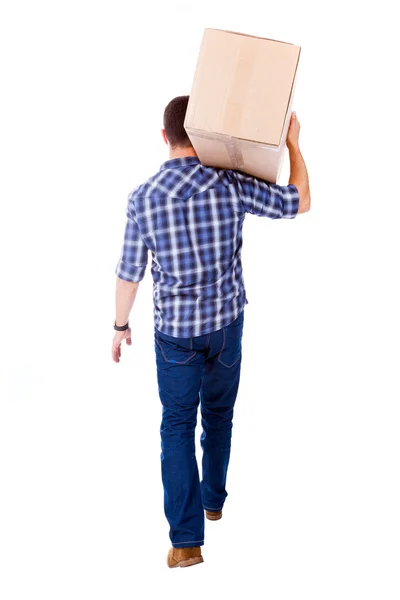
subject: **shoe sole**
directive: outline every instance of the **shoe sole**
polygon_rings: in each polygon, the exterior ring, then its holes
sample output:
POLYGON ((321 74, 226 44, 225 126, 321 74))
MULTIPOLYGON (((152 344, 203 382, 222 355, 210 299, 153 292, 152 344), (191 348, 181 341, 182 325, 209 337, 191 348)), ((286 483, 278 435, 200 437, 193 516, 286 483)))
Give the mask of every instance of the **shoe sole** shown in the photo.
POLYGON ((211 521, 216 521, 221 519, 222 517, 222 512, 215 515, 215 514, 208 513, 206 510, 206 518, 211 521))
POLYGON ((204 561, 202 556, 198 557, 195 557, 180 561, 176 564, 171 566, 170 568, 174 568, 181 567, 183 568, 193 566, 197 564, 203 563, 204 561))

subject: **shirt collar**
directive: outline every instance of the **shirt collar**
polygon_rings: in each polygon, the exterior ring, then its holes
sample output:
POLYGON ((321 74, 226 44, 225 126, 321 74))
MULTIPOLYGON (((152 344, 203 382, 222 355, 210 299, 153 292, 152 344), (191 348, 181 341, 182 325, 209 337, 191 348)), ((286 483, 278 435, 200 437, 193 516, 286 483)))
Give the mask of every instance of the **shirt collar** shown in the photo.
POLYGON ((160 170, 171 169, 200 164, 200 160, 196 157, 192 156, 188 156, 188 157, 172 159, 168 160, 161 165, 160 170))

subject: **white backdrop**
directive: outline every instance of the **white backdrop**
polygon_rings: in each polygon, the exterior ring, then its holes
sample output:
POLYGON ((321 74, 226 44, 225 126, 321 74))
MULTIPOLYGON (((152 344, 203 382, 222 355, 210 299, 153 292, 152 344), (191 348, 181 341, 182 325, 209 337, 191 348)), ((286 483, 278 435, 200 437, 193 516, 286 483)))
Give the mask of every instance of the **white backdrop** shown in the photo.
MULTIPOLYGON (((290 599, 399 599, 399 356, 398 227, 399 209, 398 162, 399 133, 395 22, 390 2, 369 3, 247 2, 38 2, 5 2, 0 14, 1 96, 1 292, 0 517, 0 595, 3 600, 117 598, 230 597, 290 599), (121 364, 111 361, 114 309, 115 267, 120 254, 128 192, 156 171, 168 157, 160 136, 163 108, 173 96, 189 93, 202 33, 205 26, 234 30, 292 42, 302 46, 295 104, 302 126, 301 145, 309 171, 312 190, 312 211, 291 221, 270 221, 248 215, 244 228, 244 275, 249 302, 245 311, 241 389, 237 402, 227 500, 222 522, 206 524, 205 564, 189 570, 168 570, 164 562, 169 545, 168 526, 163 514, 159 454, 160 407, 155 372, 150 262, 131 315, 133 346, 123 347, 121 364)), ((287 159, 280 183, 288 182, 287 159)))

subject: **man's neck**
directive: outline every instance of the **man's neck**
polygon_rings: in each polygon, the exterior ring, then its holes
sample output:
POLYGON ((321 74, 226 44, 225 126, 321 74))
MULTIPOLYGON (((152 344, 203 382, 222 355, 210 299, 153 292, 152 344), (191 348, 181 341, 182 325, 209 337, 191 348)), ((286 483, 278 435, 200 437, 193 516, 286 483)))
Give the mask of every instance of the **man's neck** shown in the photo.
POLYGON ((169 158, 172 159, 180 158, 193 157, 197 157, 197 155, 193 147, 182 148, 178 147, 174 148, 170 147, 169 154, 169 158))

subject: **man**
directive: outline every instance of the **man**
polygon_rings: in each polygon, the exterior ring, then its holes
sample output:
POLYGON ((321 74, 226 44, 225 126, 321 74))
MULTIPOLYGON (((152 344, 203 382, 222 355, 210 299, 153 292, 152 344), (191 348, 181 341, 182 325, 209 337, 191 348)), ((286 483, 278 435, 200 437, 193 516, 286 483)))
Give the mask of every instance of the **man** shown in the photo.
POLYGON ((209 520, 219 520, 227 493, 225 488, 230 452, 233 411, 239 385, 244 308, 248 302, 243 282, 241 261, 242 227, 246 213, 273 218, 291 218, 310 209, 310 194, 307 170, 298 145, 300 126, 295 113, 292 114, 287 140, 290 158, 290 177, 288 187, 270 184, 238 172, 202 166, 183 126, 189 96, 182 96, 171 101, 165 109, 162 135, 169 149, 169 157, 158 173, 133 191, 128 198, 125 241, 117 268, 115 335, 112 348, 113 361, 120 362, 121 342, 132 343, 128 319, 140 281, 144 276, 150 249, 152 257, 155 350, 159 393, 162 405, 161 442, 162 479, 164 488, 164 509, 170 528, 171 547, 167 561, 169 567, 184 567, 203 562, 201 547, 204 543, 204 513, 209 520), (202 416, 202 478, 200 482, 195 453, 195 429, 199 402, 202 416))

